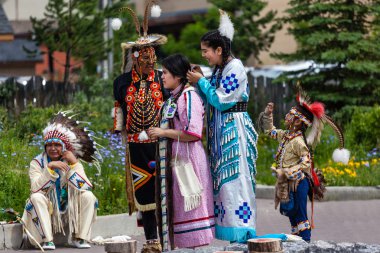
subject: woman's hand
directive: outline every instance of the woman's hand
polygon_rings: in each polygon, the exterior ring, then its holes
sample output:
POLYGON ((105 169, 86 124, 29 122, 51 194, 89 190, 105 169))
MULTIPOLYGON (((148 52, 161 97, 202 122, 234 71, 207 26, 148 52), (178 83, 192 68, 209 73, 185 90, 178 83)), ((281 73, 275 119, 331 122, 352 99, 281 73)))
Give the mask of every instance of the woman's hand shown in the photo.
POLYGON ((148 134, 151 140, 152 139, 156 139, 161 137, 165 137, 165 130, 157 127, 153 127, 148 129, 148 134))
POLYGON ((266 116, 267 115, 268 116, 272 114, 273 113, 274 103, 270 102, 269 102, 266 107, 264 112, 266 116))
POLYGON ((52 161, 48 163, 48 168, 53 169, 57 168, 58 169, 64 172, 68 172, 66 171, 70 170, 70 166, 66 163, 61 161, 52 161))
POLYGON ((188 71, 187 74, 187 78, 189 82, 194 84, 198 83, 199 79, 203 77, 204 76, 200 73, 193 71, 188 71))
POLYGON ((78 162, 77 158, 75 156, 71 151, 65 151, 62 156, 62 158, 68 162, 68 163, 72 165, 78 162))

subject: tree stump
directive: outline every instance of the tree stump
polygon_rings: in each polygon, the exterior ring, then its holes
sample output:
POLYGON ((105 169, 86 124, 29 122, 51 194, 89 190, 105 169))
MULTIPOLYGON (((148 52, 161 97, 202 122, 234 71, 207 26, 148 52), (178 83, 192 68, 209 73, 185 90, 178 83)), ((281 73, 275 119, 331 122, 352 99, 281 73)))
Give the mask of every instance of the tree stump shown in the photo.
POLYGON ((273 239, 267 238, 269 239, 249 239, 248 242, 248 252, 251 253, 282 253, 283 251, 281 239, 273 239))
POLYGON ((215 253, 244 253, 244 251, 214 251, 216 252, 212 252, 215 253))
POLYGON ((128 240, 130 241, 122 242, 109 242, 105 243, 105 251, 108 253, 136 253, 137 249, 137 241, 135 240, 128 240))

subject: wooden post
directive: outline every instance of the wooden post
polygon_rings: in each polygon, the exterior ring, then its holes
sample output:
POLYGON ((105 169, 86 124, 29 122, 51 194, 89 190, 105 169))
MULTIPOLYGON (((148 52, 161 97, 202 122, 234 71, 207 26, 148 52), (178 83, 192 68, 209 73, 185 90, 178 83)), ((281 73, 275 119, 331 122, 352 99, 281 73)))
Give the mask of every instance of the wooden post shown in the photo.
POLYGON ((137 251, 137 241, 135 240, 128 240, 130 241, 122 242, 109 242, 105 243, 105 251, 108 253, 136 253, 137 251))
POLYGON ((248 252, 251 253, 282 253, 283 251, 281 239, 273 239, 267 238, 269 239, 249 239, 248 242, 248 252))

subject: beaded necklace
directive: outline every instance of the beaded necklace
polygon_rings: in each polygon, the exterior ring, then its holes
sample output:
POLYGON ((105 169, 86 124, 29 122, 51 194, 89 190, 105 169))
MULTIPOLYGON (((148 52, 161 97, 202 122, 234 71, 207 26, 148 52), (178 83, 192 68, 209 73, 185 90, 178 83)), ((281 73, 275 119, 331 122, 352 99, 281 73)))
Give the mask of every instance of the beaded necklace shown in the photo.
POLYGON ((302 131, 300 130, 295 131, 297 132, 291 132, 288 130, 287 130, 282 139, 282 141, 279 146, 275 157, 276 164, 279 166, 282 166, 282 159, 285 152, 284 153, 285 144, 289 141, 298 136, 302 136, 302 131))

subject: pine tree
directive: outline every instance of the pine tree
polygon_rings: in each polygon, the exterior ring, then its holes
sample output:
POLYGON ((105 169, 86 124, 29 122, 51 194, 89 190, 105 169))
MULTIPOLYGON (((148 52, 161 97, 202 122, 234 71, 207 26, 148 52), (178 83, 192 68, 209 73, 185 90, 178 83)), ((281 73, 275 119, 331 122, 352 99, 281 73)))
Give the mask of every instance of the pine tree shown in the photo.
POLYGON ((207 0, 221 10, 222 9, 230 14, 233 24, 234 22, 235 32, 232 48, 235 55, 244 61, 251 55, 259 62, 261 61, 258 57, 261 51, 268 51, 274 39, 275 34, 281 27, 281 22, 275 18, 277 13, 278 12, 271 10, 265 13, 262 12, 267 5, 267 1, 255 0, 207 0))
POLYGON ((217 29, 219 25, 219 13, 217 9, 222 9, 228 13, 231 19, 234 24, 235 32, 232 44, 232 50, 235 56, 245 62, 252 54, 254 59, 260 62, 258 57, 260 52, 269 50, 274 38, 275 32, 281 28, 281 23, 275 17, 276 11, 269 11, 262 16, 262 10, 268 5, 264 1, 256 0, 207 0, 215 6, 210 8, 204 17, 195 16, 196 24, 190 24, 182 30, 179 40, 176 40, 171 36, 168 44, 163 46, 164 52, 170 54, 178 51, 183 52, 196 62, 202 62, 199 51, 199 41, 202 35, 209 30, 217 29))
POLYGON ((219 20, 219 11, 215 8, 210 8, 205 16, 194 15, 195 22, 187 25, 182 29, 178 40, 171 34, 168 35, 168 42, 162 46, 163 52, 168 55, 180 52, 188 57, 191 62, 204 65, 208 63, 202 58, 200 51, 200 38, 209 30, 218 28, 219 20))
MULTIPOLYGON (((64 80, 64 84, 68 83, 71 68, 76 67, 69 64, 73 56, 82 63, 89 69, 95 69, 97 62, 105 57, 107 52, 110 48, 109 42, 105 42, 103 38, 103 34, 105 30, 105 19, 107 15, 112 16, 111 13, 117 13, 117 9, 121 4, 127 2, 121 0, 114 3, 113 7, 103 10, 99 10, 99 0, 88 0, 84 1, 78 0, 49 0, 44 13, 44 18, 40 19, 33 17, 31 19, 37 44, 44 44, 48 49, 49 58, 56 63, 64 65, 65 69, 64 80), (59 51, 66 53, 66 58, 64 62, 58 62, 52 58, 52 52, 59 51)), ((52 61, 49 65, 53 67, 52 61)))
POLYGON ((293 73, 288 79, 295 81, 300 81, 305 90, 310 94, 313 99, 324 102, 331 110, 337 110, 346 105, 372 105, 377 102, 380 95, 380 48, 378 28, 380 9, 378 0, 365 1, 361 0, 292 0, 288 3, 292 6, 287 10, 288 16, 283 20, 291 25, 289 31, 295 38, 298 44, 296 52, 287 54, 281 53, 272 55, 287 62, 311 60, 328 68, 313 68, 301 73, 293 73))

